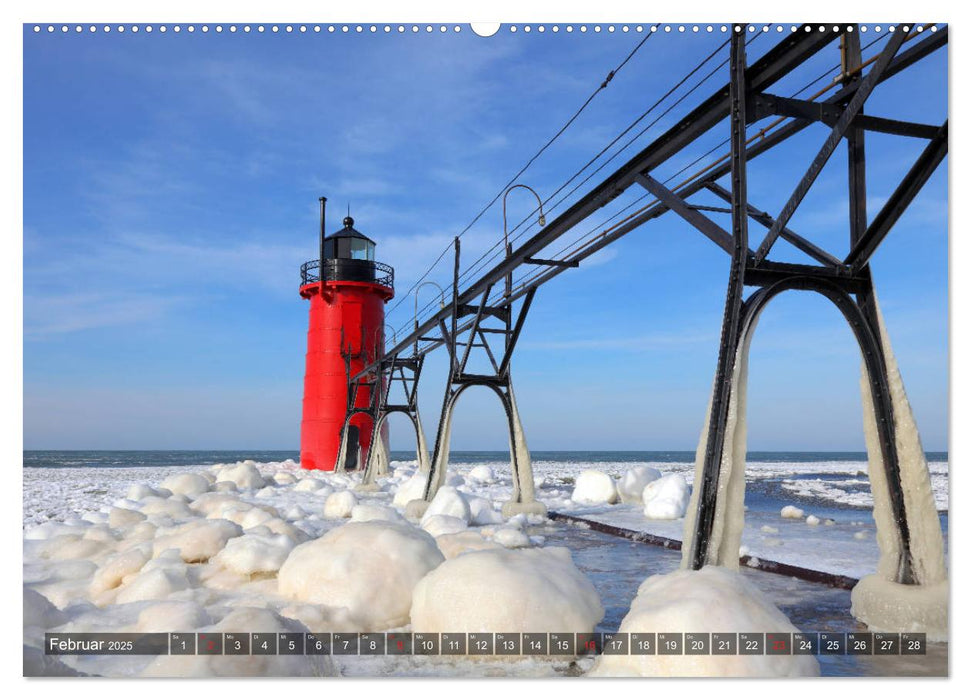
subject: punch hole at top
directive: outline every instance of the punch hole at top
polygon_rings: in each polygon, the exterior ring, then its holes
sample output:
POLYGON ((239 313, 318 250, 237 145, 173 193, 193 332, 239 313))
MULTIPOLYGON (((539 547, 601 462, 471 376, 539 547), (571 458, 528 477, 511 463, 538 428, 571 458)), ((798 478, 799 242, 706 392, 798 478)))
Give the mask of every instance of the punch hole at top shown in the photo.
POLYGON ((490 37, 496 34, 500 28, 500 23, 472 23, 470 26, 473 32, 480 37, 490 37))

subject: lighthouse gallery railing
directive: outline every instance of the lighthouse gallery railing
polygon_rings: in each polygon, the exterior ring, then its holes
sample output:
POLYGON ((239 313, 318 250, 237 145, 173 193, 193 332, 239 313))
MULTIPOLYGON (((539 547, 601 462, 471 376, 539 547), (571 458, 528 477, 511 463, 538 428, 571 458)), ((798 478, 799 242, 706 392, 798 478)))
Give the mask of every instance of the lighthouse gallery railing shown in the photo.
MULTIPOLYGON (((394 271, 391 266, 373 261, 337 258, 324 260, 323 274, 323 281, 355 281, 375 283, 394 290, 394 271)), ((321 281, 320 260, 312 260, 303 264, 300 269, 301 277, 301 286, 321 281)))

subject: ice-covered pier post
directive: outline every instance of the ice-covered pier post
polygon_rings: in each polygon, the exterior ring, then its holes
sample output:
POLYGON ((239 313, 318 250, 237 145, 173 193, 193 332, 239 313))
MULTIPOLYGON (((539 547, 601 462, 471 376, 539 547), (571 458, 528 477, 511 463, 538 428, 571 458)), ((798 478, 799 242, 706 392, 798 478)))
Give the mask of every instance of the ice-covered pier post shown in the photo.
MULTIPOLYGON (((900 24, 864 76, 858 31, 844 32, 840 46, 845 71, 841 91, 822 104, 833 111, 824 122, 832 129, 778 217, 773 219, 749 203, 746 188, 747 149, 746 124, 765 115, 776 114, 814 118, 792 100, 784 101, 751 90, 745 56, 745 28, 732 32, 729 93, 731 146, 730 190, 712 182, 706 188, 732 206, 732 257, 716 374, 706 422, 696 456, 695 486, 685 523, 683 567, 698 569, 708 564, 737 568, 744 513, 746 437, 745 400, 749 348, 760 312, 778 294, 793 289, 817 292, 833 302, 849 323, 862 352, 862 392, 869 471, 881 557, 875 574, 863 578, 852 592, 853 614, 876 630, 923 630, 936 637, 947 637, 947 579, 942 534, 923 450, 876 298, 868 260, 947 153, 947 123, 930 129, 904 123, 896 130, 927 138, 926 147, 878 214, 868 222, 866 207, 864 129, 881 127, 862 118, 864 103, 886 72, 894 70, 894 58, 913 27, 900 24), (838 144, 845 139, 848 145, 849 215, 850 254, 839 259, 788 229, 788 222, 838 144), (781 236, 818 261, 819 265, 778 264, 767 258, 774 243, 781 236), (755 252, 748 245, 749 217, 770 229, 755 252), (745 297, 745 286, 757 288, 745 297)), ((642 184, 697 226, 701 213, 677 208, 676 196, 648 177, 642 184)), ((765 139, 751 150, 770 147, 765 139)))

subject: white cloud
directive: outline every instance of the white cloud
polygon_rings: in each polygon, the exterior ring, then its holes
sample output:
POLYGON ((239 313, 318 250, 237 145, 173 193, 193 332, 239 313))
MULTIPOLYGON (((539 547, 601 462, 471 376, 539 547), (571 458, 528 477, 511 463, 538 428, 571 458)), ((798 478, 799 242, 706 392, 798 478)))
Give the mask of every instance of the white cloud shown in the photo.
POLYGON ((130 293, 120 294, 98 293, 79 294, 65 293, 25 298, 24 339, 36 340, 67 333, 106 327, 151 322, 187 300, 183 297, 130 293))

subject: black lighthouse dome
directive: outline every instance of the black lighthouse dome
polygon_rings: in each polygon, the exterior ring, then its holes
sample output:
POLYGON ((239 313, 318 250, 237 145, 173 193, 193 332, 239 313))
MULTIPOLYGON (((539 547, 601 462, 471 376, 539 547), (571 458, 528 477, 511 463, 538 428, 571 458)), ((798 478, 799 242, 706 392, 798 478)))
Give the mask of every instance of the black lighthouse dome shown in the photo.
POLYGON ((375 261, 376 242, 354 227, 355 221, 349 214, 343 220, 343 228, 329 235, 323 236, 323 201, 322 208, 320 252, 322 259, 309 261, 301 267, 301 286, 323 281, 343 281, 373 283, 386 287, 393 291, 394 272, 392 267, 375 261))
POLYGON ((354 228, 354 219, 350 216, 346 216, 343 221, 344 227, 338 231, 326 237, 324 241, 324 259, 346 259, 374 261, 375 242, 364 234, 354 228))

